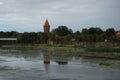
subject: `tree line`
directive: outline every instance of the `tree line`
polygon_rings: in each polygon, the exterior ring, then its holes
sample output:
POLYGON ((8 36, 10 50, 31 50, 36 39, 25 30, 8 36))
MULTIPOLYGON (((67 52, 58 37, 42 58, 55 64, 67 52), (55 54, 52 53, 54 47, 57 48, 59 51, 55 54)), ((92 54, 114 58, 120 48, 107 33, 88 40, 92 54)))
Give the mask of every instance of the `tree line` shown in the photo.
POLYGON ((88 28, 83 28, 82 31, 79 31, 73 32, 71 28, 70 30, 67 26, 58 26, 58 27, 54 29, 50 32, 49 33, 39 32, 28 32, 20 33, 15 31, 7 32, 0 31, 0 38, 15 38, 19 39, 16 41, 19 43, 30 43, 41 44, 45 44, 49 42, 50 41, 54 42, 54 44, 69 44, 73 41, 84 42, 104 42, 106 40, 110 42, 120 42, 120 38, 116 37, 116 32, 114 28, 109 28, 104 31, 101 28, 97 27, 91 27, 87 29, 88 28))

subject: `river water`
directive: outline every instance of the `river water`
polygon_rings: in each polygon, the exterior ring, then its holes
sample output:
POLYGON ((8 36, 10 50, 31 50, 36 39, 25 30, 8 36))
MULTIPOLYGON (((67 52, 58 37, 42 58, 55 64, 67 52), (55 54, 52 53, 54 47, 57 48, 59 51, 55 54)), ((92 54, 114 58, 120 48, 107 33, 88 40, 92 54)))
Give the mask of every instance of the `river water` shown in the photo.
POLYGON ((120 80, 120 60, 99 59, 84 58, 79 56, 69 55, 64 55, 60 54, 58 55, 54 55, 48 51, 44 52, 40 50, 24 49, 20 50, 14 49, 2 49, 1 47, 0 52, 0 80, 120 80), (105 63, 103 62, 111 64, 109 66, 103 65, 98 65, 101 63, 105 63), (46 60, 50 61, 50 64, 44 64, 44 60, 46 60))

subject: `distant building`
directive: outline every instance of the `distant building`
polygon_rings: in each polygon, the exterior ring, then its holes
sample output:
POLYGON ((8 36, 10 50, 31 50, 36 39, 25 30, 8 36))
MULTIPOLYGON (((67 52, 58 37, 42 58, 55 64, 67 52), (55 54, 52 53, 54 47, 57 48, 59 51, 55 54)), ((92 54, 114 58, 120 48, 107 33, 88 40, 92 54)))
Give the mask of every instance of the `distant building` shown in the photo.
MULTIPOLYGON (((17 38, 0 38, 0 47, 1 45, 5 45, 17 43, 17 38)), ((5 47, 6 46, 4 46, 4 47, 5 47)), ((8 47, 8 46, 7 45, 7 47, 8 47)))
POLYGON ((48 33, 50 30, 50 26, 48 20, 46 18, 46 20, 43 27, 44 27, 44 33, 48 33))
POLYGON ((17 38, 0 38, 0 41, 17 41, 17 38))
POLYGON ((120 32, 119 30, 116 34, 116 37, 120 38, 120 32))

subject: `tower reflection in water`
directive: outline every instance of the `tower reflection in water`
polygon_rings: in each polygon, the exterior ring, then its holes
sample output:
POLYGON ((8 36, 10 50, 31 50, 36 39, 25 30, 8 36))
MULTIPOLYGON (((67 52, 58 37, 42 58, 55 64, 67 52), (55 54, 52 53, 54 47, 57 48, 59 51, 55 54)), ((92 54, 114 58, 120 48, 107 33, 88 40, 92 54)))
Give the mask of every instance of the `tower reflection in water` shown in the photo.
POLYGON ((64 65, 68 64, 68 62, 72 57, 64 55, 54 55, 44 54, 44 64, 50 64, 50 60, 55 62, 59 64, 60 65, 64 65))

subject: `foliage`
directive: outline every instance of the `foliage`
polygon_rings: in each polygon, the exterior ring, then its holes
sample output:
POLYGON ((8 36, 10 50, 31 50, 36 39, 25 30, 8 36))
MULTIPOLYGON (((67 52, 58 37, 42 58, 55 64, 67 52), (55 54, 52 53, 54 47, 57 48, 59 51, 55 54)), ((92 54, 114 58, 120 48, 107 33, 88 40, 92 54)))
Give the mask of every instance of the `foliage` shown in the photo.
POLYGON ((70 44, 73 42, 71 41, 86 42, 104 42, 106 40, 110 42, 116 43, 114 42, 120 42, 120 38, 117 38, 115 34, 116 33, 114 29, 115 28, 110 28, 105 30, 107 31, 104 31, 98 27, 94 28, 95 27, 88 28, 90 29, 84 28, 83 28, 81 32, 79 31, 77 31, 73 33, 72 29, 70 29, 66 26, 57 26, 59 27, 52 30, 52 31, 48 33, 38 32, 29 32, 19 33, 15 31, 7 32, 0 31, 0 38, 15 38, 15 36, 18 40, 16 41, 19 43, 24 43, 45 44, 49 42, 49 41, 53 41, 56 44, 70 44))
POLYGON ((71 34, 72 34, 72 30, 67 28, 66 26, 59 26, 59 27, 53 30, 53 33, 59 36, 65 36, 71 34))
POLYGON ((110 28, 106 30, 106 35, 109 37, 115 35, 115 31, 114 28, 110 28))
POLYGON ((15 31, 7 32, 0 31, 0 38, 2 38, 9 37, 7 38, 12 37, 14 38, 15 36, 16 38, 19 33, 15 31))

